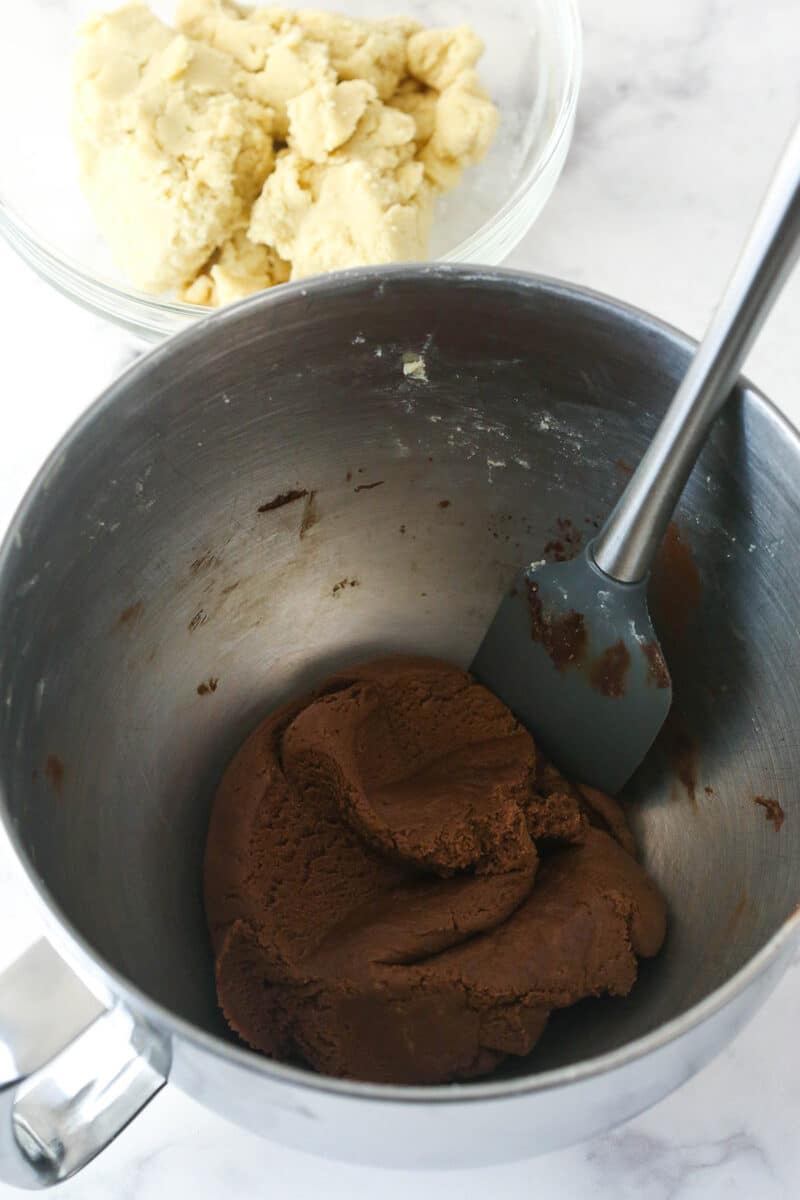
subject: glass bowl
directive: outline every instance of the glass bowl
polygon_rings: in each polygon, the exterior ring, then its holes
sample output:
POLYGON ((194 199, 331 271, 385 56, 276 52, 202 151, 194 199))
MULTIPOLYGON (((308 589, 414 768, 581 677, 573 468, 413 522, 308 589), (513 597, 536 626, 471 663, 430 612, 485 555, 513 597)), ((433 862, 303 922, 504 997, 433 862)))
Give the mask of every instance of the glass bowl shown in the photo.
MULTIPOLYGON (((484 163, 467 170, 458 188, 438 201, 431 241, 431 257, 440 261, 500 264, 525 235, 555 187, 571 141, 582 64, 581 31, 575 0, 507 0, 500 6, 481 0, 306 0, 305 5, 371 17, 407 12, 431 27, 470 23, 487 45, 478 72, 502 115, 497 137, 484 163)), ((75 30, 89 15, 119 4, 90 0, 31 0, 16 6, 13 29, 0 43, 0 109, 6 116, 0 127, 0 232, 43 278, 75 301, 153 342, 208 314, 208 308, 141 292, 130 287, 111 259, 80 190, 70 130, 71 61, 75 30)), ((168 0, 151 0, 150 7, 169 22, 176 5, 168 0)))

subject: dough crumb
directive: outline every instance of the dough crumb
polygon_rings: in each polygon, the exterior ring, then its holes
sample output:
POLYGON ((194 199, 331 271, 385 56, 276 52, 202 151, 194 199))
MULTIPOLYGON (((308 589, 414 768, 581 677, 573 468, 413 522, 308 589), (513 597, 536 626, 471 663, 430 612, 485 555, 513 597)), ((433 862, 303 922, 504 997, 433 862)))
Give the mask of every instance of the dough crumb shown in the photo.
POLYGON ((428 380, 425 361, 422 356, 413 352, 406 352, 403 356, 403 361, 402 363, 404 376, 417 380, 427 382, 428 380))
POLYGON ((436 197, 457 185, 463 168, 484 158, 497 129, 498 111, 478 82, 475 68, 484 47, 470 27, 428 30, 409 17, 367 21, 308 9, 247 8, 227 0, 180 0, 174 30, 138 2, 89 20, 82 28, 74 64, 73 131, 82 185, 96 222, 120 267, 137 287, 151 293, 172 293, 192 304, 219 306, 291 279, 346 267, 425 259, 436 197))

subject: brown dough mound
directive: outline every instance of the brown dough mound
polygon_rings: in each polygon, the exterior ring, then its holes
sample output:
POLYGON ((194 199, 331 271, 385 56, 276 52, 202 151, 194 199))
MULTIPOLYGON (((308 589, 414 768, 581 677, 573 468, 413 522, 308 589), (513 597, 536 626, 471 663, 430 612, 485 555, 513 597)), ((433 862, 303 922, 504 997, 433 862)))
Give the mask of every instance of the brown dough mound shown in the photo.
POLYGON ((205 849, 205 904, 215 955, 218 999, 229 1024, 250 1046, 282 1061, 302 1061, 330 1075, 401 1084, 436 1083, 486 1074, 509 1055, 527 1055, 541 1035, 550 1011, 594 994, 626 995, 636 979, 636 955, 655 955, 666 931, 663 900, 635 860, 633 842, 620 807, 607 796, 571 785, 537 753, 533 740, 498 699, 463 671, 437 660, 398 657, 371 662, 332 677, 314 695, 276 711, 253 732, 229 766, 217 791, 205 849))

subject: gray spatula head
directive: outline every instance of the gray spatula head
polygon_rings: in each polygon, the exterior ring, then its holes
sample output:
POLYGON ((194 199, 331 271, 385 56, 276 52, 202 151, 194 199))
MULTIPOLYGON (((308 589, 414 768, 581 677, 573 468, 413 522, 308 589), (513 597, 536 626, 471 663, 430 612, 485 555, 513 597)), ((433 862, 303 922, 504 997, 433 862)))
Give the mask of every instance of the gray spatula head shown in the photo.
POLYGON ((616 794, 645 756, 669 712, 672 694, 670 677, 650 619, 646 601, 646 583, 627 584, 613 581, 595 566, 590 547, 571 562, 533 565, 522 572, 502 601, 470 668, 474 676, 507 704, 559 768, 574 779, 616 794))

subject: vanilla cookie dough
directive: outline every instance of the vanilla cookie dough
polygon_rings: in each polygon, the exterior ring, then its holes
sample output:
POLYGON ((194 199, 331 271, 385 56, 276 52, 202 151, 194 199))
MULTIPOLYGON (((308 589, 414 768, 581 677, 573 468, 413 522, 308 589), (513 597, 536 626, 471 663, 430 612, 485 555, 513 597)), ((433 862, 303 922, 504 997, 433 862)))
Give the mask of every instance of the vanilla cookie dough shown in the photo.
POLYGON ((80 33, 74 71, 73 129, 82 185, 97 224, 121 269, 142 291, 175 293, 189 302, 218 306, 281 282, 339 268, 425 258, 436 196, 456 186, 465 167, 481 160, 494 137, 499 113, 480 85, 475 69, 484 47, 470 27, 428 30, 407 16, 368 21, 304 9, 244 8, 228 0, 181 0, 173 30, 139 3, 89 20, 80 33))

